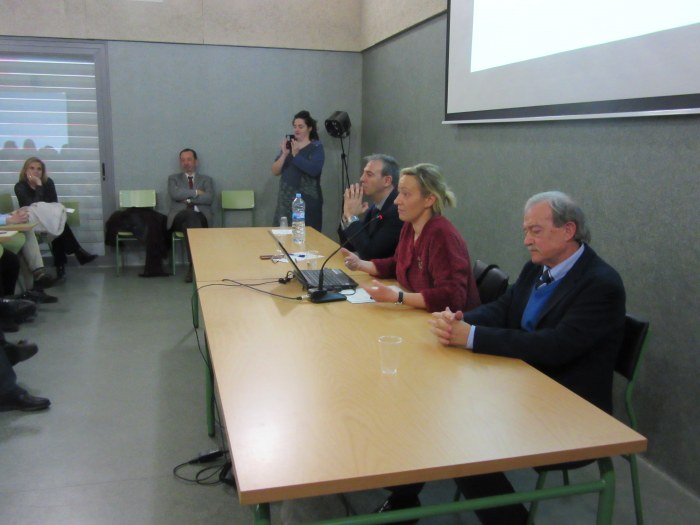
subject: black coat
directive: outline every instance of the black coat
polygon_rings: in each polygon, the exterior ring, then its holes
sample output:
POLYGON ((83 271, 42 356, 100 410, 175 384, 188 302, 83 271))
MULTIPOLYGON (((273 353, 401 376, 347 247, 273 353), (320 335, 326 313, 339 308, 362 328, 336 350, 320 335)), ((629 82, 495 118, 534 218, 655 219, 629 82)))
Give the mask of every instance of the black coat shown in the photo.
POLYGON ((357 252, 360 258, 364 260, 379 259, 393 256, 398 243, 403 223, 399 218, 397 207, 394 203, 398 193, 395 188, 385 201, 380 211, 382 218, 369 226, 365 227, 371 219, 369 211, 364 215, 362 220, 354 222, 345 229, 339 227, 338 232, 341 245, 349 239, 353 239, 348 243, 344 245, 348 250, 357 252))
POLYGON ((110 216, 106 223, 105 245, 116 246, 117 231, 129 231, 146 246, 146 258, 144 274, 158 274, 163 273, 162 266, 162 260, 168 256, 169 239, 166 227, 167 217, 163 214, 151 209, 133 207, 116 211, 110 216))

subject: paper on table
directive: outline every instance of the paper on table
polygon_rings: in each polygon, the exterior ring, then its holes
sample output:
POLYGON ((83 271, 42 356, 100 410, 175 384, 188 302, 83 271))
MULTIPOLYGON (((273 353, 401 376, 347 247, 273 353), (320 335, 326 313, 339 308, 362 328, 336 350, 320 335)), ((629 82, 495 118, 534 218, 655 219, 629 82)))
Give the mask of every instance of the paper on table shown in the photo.
POLYGON ((279 229, 273 229, 271 230, 272 234, 277 236, 286 235, 291 235, 292 233, 292 229, 281 229, 277 228, 279 229))
MULTIPOLYGON (((363 288, 359 287, 355 290, 346 290, 339 292, 347 296, 347 301, 354 304, 359 304, 376 302, 363 288)), ((395 285, 391 285, 388 287, 395 291, 402 291, 402 289, 395 285)))
MULTIPOLYGON (((306 261, 312 259, 324 258, 324 256, 319 254, 311 254, 308 252, 295 252, 289 254, 294 260, 295 262, 306 261)), ((275 262, 289 262, 285 256, 274 257, 275 262)))

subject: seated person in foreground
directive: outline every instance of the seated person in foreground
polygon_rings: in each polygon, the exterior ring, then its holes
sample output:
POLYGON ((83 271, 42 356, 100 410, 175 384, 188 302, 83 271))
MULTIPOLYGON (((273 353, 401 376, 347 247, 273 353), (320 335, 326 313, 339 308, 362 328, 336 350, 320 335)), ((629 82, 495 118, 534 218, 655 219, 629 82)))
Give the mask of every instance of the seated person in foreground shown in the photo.
POLYGON ((15 289, 20 269, 19 257, 10 251, 4 249, 3 244, 0 243, 0 331, 5 332, 17 332, 19 328, 18 324, 33 318, 37 312, 36 304, 32 301, 14 297, 15 289))
POLYGON ((342 249, 346 266, 351 270, 359 270, 380 278, 395 278, 408 292, 398 292, 376 280, 370 286, 362 286, 375 301, 404 304, 434 312, 450 308, 461 310, 470 310, 480 304, 479 297, 466 244, 459 232, 442 214, 445 207, 455 205, 455 196, 447 186, 438 167, 429 163, 402 169, 396 201, 399 217, 404 223, 396 250, 391 258, 364 260, 346 249, 342 249))
MULTIPOLYGON (((448 310, 433 315, 432 330, 442 344, 462 347, 474 352, 521 359, 608 413, 612 412, 612 385, 615 362, 623 339, 625 318, 625 290, 619 274, 589 247, 590 234, 581 208, 567 195, 560 192, 546 192, 531 197, 526 204, 523 225, 525 246, 530 253, 531 261, 525 264, 515 284, 498 300, 468 312, 452 312, 448 310)), ((474 498, 513 492, 513 488, 503 472, 459 478, 456 482, 465 497, 474 498)), ((476 511, 483 524, 524 524, 529 516, 524 506, 518 504, 503 507, 476 511)), ((422 484, 392 488, 393 493, 385 504, 386 510, 420 505, 417 496, 422 484)), ((580 462, 569 467, 581 466, 580 462)))
MULTIPOLYGON (((47 174, 44 162, 36 157, 30 157, 25 162, 19 176, 19 180, 15 185, 14 190, 20 206, 25 207, 37 202, 57 203, 58 199, 54 182, 47 174)), ((68 254, 74 254, 80 265, 86 264, 95 260, 97 256, 84 250, 74 235, 69 225, 65 224, 63 228, 63 232, 51 241, 51 245, 57 277, 60 279, 65 276, 65 268, 68 254)))
MULTIPOLYGON (((39 303, 56 303, 58 299, 45 293, 44 289, 51 287, 55 284, 55 279, 48 274, 44 266, 42 255, 35 234, 29 230, 26 234, 19 231, 3 244, 4 248, 20 256, 25 268, 29 270, 30 274, 25 276, 27 286, 32 286, 20 296, 39 303)), ((10 214, 0 214, 0 226, 28 223, 28 214, 26 208, 21 208, 10 214)))
POLYGON ((359 184, 353 184, 344 192, 343 217, 338 230, 340 243, 350 251, 356 252, 360 259, 368 260, 389 257, 394 254, 403 224, 399 217, 395 200, 398 194, 396 188, 399 176, 399 168, 395 158, 382 154, 374 154, 365 158, 366 163, 359 184), (364 196, 372 201, 371 205, 363 201, 364 196), (381 219, 376 219, 381 214, 381 219))
POLYGON ((51 405, 49 399, 33 396, 17 384, 16 375, 13 369, 14 365, 31 357, 37 353, 38 349, 35 344, 22 341, 16 344, 9 343, 5 339, 4 335, 0 330, 0 412, 16 410, 25 411, 36 411, 46 409, 51 405))
POLYGON ((192 282, 192 261, 187 234, 188 228, 207 228, 212 221, 212 205, 214 198, 214 186, 211 177, 197 172, 198 160, 196 152, 192 149, 187 148, 180 151, 179 158, 182 172, 170 175, 168 179, 168 192, 170 199, 170 209, 167 220, 167 229, 172 232, 183 232, 185 236, 185 243, 190 263, 188 271, 185 277, 186 282, 192 282))

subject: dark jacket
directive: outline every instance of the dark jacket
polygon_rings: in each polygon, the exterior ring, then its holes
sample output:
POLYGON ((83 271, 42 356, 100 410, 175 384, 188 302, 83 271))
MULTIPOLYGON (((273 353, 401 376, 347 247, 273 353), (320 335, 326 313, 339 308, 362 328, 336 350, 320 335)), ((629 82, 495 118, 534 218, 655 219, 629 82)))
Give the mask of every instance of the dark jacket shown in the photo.
POLYGON ((543 268, 528 261, 515 284, 498 300, 463 314, 465 321, 476 326, 474 352, 522 359, 558 382, 609 413, 612 411, 612 381, 615 361, 623 338, 625 315, 625 290, 620 276, 587 245, 583 254, 557 287, 549 301, 540 313, 533 332, 524 331, 521 327, 521 319, 534 285, 543 268))
POLYGON ((397 206, 394 202, 398 193, 395 187, 385 201, 380 211, 383 218, 367 226, 367 223, 372 219, 369 209, 365 214, 362 220, 352 223, 344 231, 342 227, 337 228, 341 246, 350 238, 351 242, 344 245, 350 251, 357 252, 360 258, 364 260, 379 259, 393 256, 397 245, 403 224, 399 218, 397 206))
POLYGON ((168 255, 169 241, 166 225, 167 217, 163 214, 151 209, 134 207, 116 211, 106 221, 105 245, 116 246, 117 231, 129 231, 146 246, 145 274, 162 274, 162 260, 168 255))

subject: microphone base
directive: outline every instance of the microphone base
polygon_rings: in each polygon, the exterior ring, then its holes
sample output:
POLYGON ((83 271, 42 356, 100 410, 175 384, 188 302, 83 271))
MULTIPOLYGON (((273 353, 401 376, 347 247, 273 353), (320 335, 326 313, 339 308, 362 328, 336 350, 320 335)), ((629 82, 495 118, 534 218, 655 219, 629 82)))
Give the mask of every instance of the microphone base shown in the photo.
POLYGON ((332 292, 325 290, 313 290, 315 291, 310 291, 309 296, 311 303, 325 303, 329 302, 344 301, 348 299, 344 294, 332 292))

